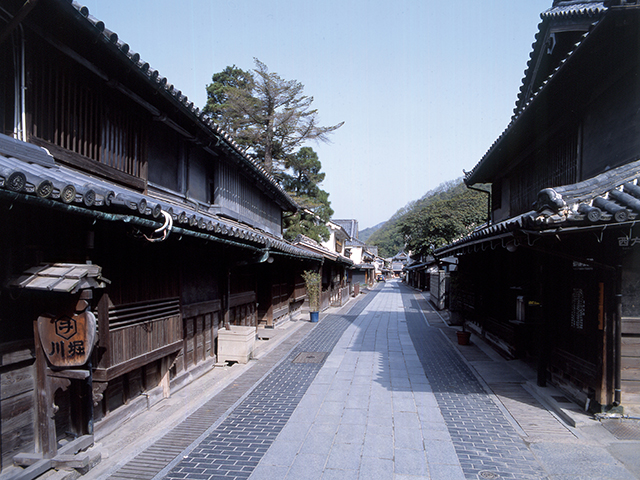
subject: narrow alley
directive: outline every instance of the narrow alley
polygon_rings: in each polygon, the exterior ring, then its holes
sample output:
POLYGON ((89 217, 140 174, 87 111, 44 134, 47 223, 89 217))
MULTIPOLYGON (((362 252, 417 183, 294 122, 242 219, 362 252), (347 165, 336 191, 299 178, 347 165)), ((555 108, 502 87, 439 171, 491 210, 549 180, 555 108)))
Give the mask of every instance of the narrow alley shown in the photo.
POLYGON ((619 442, 598 423, 584 416, 584 422, 572 428, 545 408, 527 388, 526 372, 520 372, 478 341, 462 348, 454 343, 455 329, 449 327, 421 294, 395 280, 378 286, 341 309, 324 316, 318 325, 306 322, 280 344, 174 428, 165 432, 134 455, 123 453, 105 461, 105 465, 88 473, 87 478, 146 479, 393 479, 634 479, 638 473, 637 461, 632 461, 639 442, 619 442), (608 449, 614 443, 629 450, 628 458, 615 459, 608 449))

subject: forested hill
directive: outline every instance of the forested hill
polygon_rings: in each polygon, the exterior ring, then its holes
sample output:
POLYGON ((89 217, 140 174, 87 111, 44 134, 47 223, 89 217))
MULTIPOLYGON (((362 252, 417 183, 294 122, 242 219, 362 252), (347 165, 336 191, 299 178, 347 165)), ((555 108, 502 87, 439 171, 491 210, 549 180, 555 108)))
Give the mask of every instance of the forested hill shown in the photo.
POLYGON ((358 232, 358 239, 366 243, 373 233, 384 226, 386 222, 382 222, 374 226, 366 228, 358 232))
POLYGON ((441 184, 427 193, 421 198, 408 204, 399 210, 380 227, 371 227, 376 230, 365 240, 367 244, 379 247, 379 255, 385 258, 393 256, 405 248, 405 237, 410 239, 410 248, 414 251, 421 251, 425 254, 431 248, 440 246, 453 239, 448 237, 459 236, 481 224, 486 216, 486 195, 467 189, 461 178, 441 184), (465 220, 454 219, 453 225, 448 225, 446 232, 434 232, 435 236, 430 234, 430 220, 441 213, 444 207, 448 217, 456 217, 459 212, 465 220), (460 209, 471 210, 471 215, 460 210, 460 209), (431 247, 427 246, 425 242, 430 242, 431 247))

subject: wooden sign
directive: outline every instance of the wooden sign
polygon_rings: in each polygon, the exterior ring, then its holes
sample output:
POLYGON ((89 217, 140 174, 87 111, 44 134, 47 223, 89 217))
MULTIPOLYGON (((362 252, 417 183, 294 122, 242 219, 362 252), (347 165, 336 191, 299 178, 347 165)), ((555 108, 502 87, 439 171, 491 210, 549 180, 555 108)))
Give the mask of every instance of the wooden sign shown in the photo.
POLYGON ((68 313, 57 316, 45 315, 38 317, 37 324, 43 350, 50 363, 56 367, 78 367, 84 365, 88 360, 95 342, 96 330, 96 320, 94 315, 87 309, 88 305, 86 301, 79 300, 75 313, 68 313))

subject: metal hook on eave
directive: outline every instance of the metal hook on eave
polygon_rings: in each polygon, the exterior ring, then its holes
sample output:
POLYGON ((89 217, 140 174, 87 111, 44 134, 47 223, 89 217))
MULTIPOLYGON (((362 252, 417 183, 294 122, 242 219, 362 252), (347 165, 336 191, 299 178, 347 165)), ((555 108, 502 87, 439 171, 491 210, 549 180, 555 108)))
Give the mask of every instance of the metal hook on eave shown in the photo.
POLYGON ((166 240, 171 232, 173 225, 173 217, 167 212, 161 209, 161 214, 163 215, 165 220, 163 225, 154 231, 154 235, 162 232, 162 236, 158 237, 143 235, 146 240, 150 242, 158 242, 166 240))
POLYGON ((525 233, 527 237, 527 242, 528 246, 532 247, 535 243, 540 237, 538 235, 532 242, 531 240, 531 236, 534 235, 528 232, 525 232, 525 233))
POLYGON ((604 234, 604 230, 606 229, 606 224, 603 229, 599 232, 599 234, 596 232, 594 232, 594 236, 595 236, 598 243, 602 243, 604 234))

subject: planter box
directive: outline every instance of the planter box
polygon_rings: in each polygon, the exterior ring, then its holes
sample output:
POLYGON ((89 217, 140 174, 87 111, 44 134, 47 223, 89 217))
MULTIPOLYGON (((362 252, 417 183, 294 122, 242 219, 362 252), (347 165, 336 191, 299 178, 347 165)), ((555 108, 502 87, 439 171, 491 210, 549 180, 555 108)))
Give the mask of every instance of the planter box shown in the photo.
POLYGON ((223 328, 218 329, 218 360, 222 362, 230 361, 234 361, 245 364, 251 358, 255 343, 256 331, 255 327, 249 326, 238 326, 232 325, 230 331, 223 328))

